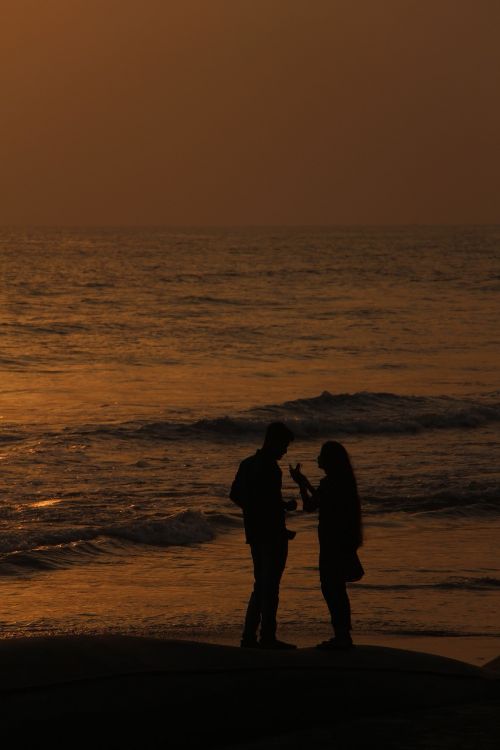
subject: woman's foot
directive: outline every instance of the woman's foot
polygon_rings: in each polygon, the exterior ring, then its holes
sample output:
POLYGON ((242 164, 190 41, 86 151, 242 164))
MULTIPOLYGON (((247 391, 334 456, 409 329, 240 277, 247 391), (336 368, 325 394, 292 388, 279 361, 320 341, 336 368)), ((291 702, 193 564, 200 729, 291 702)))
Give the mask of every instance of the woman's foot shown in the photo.
POLYGON ((350 636, 346 637, 334 637, 328 640, 324 641, 317 645, 317 648, 321 650, 332 650, 336 651, 341 650, 348 650, 354 647, 354 645, 350 636))

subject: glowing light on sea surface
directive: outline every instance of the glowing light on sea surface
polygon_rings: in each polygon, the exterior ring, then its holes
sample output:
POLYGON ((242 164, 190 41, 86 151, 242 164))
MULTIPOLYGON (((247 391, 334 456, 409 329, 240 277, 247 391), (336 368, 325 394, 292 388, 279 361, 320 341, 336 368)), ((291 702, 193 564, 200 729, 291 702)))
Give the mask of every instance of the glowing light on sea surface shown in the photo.
POLYGON ((32 503, 31 502, 31 507, 34 508, 41 508, 51 506, 59 503, 63 500, 59 498, 47 498, 49 499, 39 500, 32 503))

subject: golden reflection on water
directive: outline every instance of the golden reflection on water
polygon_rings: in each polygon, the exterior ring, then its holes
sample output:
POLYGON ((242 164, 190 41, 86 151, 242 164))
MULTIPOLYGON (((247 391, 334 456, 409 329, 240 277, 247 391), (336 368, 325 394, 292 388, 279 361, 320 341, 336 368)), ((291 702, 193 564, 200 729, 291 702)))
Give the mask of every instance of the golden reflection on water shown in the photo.
POLYGON ((39 508, 51 506, 62 502, 62 499, 54 498, 49 498, 42 500, 38 500, 29 504, 33 508, 39 508))

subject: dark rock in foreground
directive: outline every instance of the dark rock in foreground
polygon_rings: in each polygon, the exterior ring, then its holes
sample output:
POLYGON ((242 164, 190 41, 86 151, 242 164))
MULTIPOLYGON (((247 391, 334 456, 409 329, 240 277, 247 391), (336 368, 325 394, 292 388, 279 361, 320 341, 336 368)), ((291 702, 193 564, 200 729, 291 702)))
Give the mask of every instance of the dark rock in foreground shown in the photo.
POLYGON ((500 693, 499 675, 461 662, 423 653, 363 645, 347 652, 322 652, 312 649, 283 652, 248 650, 204 643, 115 636, 78 636, 0 641, 2 726, 19 748, 35 741, 55 747, 88 744, 98 747, 166 747, 235 745, 247 739, 314 726, 336 725, 348 718, 372 717, 390 713, 414 711, 495 699, 500 693))

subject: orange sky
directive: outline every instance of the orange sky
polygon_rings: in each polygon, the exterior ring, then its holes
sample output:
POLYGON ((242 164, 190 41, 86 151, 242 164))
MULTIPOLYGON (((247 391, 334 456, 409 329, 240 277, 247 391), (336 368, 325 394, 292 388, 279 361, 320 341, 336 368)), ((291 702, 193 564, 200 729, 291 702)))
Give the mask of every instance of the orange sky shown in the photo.
POLYGON ((496 0, 42 0, 3 0, 0 33, 0 88, 2 95, 0 154, 0 224, 324 224, 347 223, 500 223, 500 2, 496 0))

